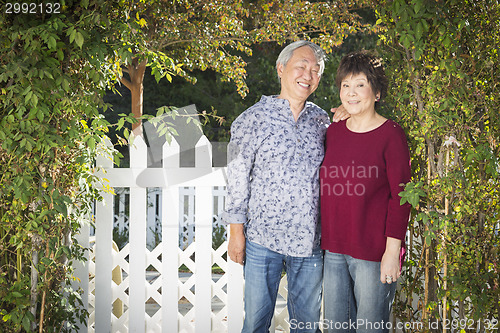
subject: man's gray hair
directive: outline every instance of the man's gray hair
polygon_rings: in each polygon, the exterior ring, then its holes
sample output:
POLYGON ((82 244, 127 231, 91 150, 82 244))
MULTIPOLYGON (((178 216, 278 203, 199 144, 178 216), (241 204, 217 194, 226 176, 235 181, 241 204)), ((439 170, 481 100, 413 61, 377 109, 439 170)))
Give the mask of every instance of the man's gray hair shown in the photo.
POLYGON ((300 40, 292 43, 288 45, 282 50, 277 59, 276 64, 276 70, 281 63, 285 67, 287 63, 291 58, 295 50, 299 48, 304 46, 308 46, 312 50, 319 65, 320 65, 319 73, 321 76, 324 70, 326 55, 323 49, 316 44, 312 42, 304 40, 300 40))

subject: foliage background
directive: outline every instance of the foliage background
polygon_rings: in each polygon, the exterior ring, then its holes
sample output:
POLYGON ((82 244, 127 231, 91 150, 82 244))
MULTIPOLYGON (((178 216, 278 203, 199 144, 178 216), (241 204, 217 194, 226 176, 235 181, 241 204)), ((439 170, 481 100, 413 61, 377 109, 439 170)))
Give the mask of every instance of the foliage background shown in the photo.
POLYGON ((499 259, 500 231, 498 201, 500 136, 499 119, 499 48, 500 6, 498 1, 432 1, 414 0, 410 2, 402 1, 384 1, 376 6, 378 21, 384 28, 379 47, 388 65, 388 71, 392 77, 392 92, 388 102, 393 108, 393 115, 405 127, 410 140, 412 155, 413 180, 407 187, 403 197, 414 206, 411 226, 410 247, 411 255, 395 312, 407 321, 420 321, 433 331, 493 331, 498 328, 500 309, 499 259))
POLYGON ((338 94, 333 84, 337 64, 345 53, 364 48, 382 56, 391 80, 391 91, 381 112, 400 123, 407 132, 412 155, 413 178, 402 197, 413 205, 408 243, 409 253, 394 310, 395 317, 404 322, 422 322, 421 331, 449 331, 453 322, 455 331, 493 332, 500 318, 499 225, 499 60, 500 6, 498 1, 419 0, 349 1, 227 1, 223 7, 215 1, 83 1, 62 1, 64 12, 58 15, 0 15, 0 285, 0 331, 68 331, 87 314, 79 309, 79 293, 71 288, 73 262, 82 258, 83 250, 73 239, 81 223, 89 223, 90 206, 105 185, 93 177, 93 162, 98 153, 117 159, 116 153, 105 150, 102 139, 108 135, 115 143, 123 142, 138 115, 130 113, 132 96, 144 98, 144 114, 156 115, 158 107, 196 104, 198 110, 225 117, 221 126, 212 116, 204 129, 212 141, 228 141, 230 124, 235 117, 265 94, 275 94, 280 91, 273 64, 285 41, 310 37, 330 52, 323 80, 311 100, 327 110, 339 104, 338 94), (145 76, 134 75, 143 68, 145 76))

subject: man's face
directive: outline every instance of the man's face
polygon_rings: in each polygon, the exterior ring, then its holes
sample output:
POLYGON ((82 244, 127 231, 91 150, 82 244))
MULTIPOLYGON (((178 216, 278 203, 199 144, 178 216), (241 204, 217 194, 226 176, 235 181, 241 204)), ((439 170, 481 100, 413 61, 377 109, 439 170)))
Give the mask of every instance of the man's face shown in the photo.
POLYGON ((306 45, 295 50, 291 58, 285 66, 280 64, 277 69, 279 75, 281 79, 281 92, 280 96, 291 101, 303 102, 317 89, 321 76, 319 73, 320 67, 311 48, 306 45))

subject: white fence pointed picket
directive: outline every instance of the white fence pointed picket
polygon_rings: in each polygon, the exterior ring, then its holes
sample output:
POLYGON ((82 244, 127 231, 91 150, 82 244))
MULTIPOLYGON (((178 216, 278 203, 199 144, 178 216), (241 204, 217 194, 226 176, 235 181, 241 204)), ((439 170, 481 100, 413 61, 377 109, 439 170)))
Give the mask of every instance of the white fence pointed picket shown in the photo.
MULTIPOLYGON (((129 243, 131 250, 129 254, 130 261, 129 292, 129 301, 131 306, 129 310, 129 331, 140 333, 145 331, 145 326, 146 278, 146 252, 146 224, 147 202, 147 193, 146 188, 140 187, 135 184, 135 186, 130 186, 130 203, 129 234, 129 243)), ((134 143, 130 150, 130 166, 138 175, 147 168, 147 147, 141 136, 134 139, 134 143)))
MULTIPOLYGON (((213 204, 212 187, 206 186, 196 186, 195 216, 196 258, 195 256, 196 270, 196 277, 195 298, 196 302, 195 321, 196 333, 210 332, 212 327, 211 318, 211 306, 212 290, 211 286, 212 278, 211 274, 212 256, 212 224, 213 204)), ((198 169, 207 168, 207 172, 212 169, 211 144, 205 136, 202 136, 195 147, 195 167, 198 169)))
POLYGON ((111 331, 112 279, 112 237, 113 213, 112 209, 113 197, 111 193, 102 193, 103 201, 97 204, 96 209, 96 223, 95 250, 95 317, 95 332, 101 332, 106 333, 111 331))
MULTIPOLYGON (((112 293, 112 264, 113 260, 112 256, 113 218, 113 195, 105 191, 102 195, 102 202, 97 203, 95 209, 96 209, 95 224, 99 232, 95 237, 95 244, 88 244, 95 247, 93 254, 95 257, 95 265, 89 263, 88 268, 93 267, 94 269, 92 282, 89 281, 89 305, 93 307, 90 311, 90 318, 95 320, 88 322, 89 331, 102 332, 106 333, 111 331, 112 313, 111 315, 112 293), (95 295, 99 295, 99 302, 96 301, 95 295)), ((101 155, 96 159, 97 166, 105 169, 109 169, 113 167, 113 162, 109 157, 101 155)), ((89 274, 85 271, 85 275, 80 277, 80 279, 89 279, 89 274)), ((103 144, 110 146, 111 142, 107 141, 103 144)), ((102 176, 106 179, 106 174, 102 176)))
POLYGON ((227 289, 228 301, 227 308, 228 332, 241 332, 242 326, 243 328, 244 311, 243 301, 244 293, 243 266, 228 259, 228 282, 227 289))
MULTIPOLYGON (((178 310, 179 292, 179 275, 178 271, 179 263, 179 258, 178 254, 179 250, 179 185, 173 185, 163 189, 162 198, 162 249, 163 247, 162 259, 162 332, 179 332, 178 310)), ((166 143, 163 147, 163 167, 166 173, 179 168, 179 163, 180 147, 174 138, 170 144, 166 143)))

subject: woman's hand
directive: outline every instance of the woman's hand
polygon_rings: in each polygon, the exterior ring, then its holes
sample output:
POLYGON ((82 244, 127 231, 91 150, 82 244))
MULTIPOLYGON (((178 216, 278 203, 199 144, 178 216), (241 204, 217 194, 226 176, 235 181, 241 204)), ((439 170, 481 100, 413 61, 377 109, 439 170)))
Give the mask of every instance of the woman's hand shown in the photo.
POLYGON ((388 237, 386 243, 386 249, 383 256, 381 261, 380 278, 380 282, 390 284, 397 281, 401 274, 399 258, 400 254, 401 246, 401 240, 393 238, 388 237))
POLYGON ((342 120, 348 119, 350 116, 350 115, 343 106, 344 105, 341 105, 336 108, 331 108, 330 112, 334 113, 332 120, 334 122, 338 122, 342 120))

